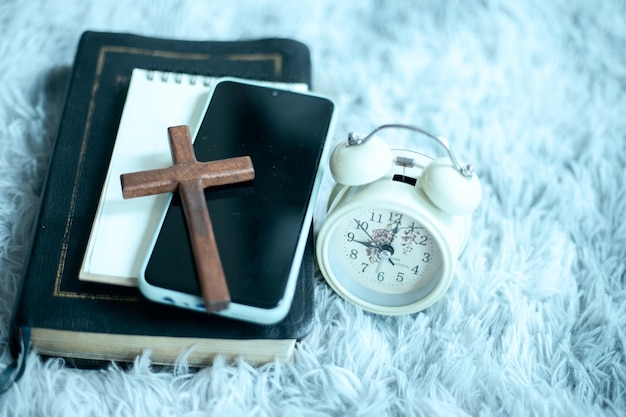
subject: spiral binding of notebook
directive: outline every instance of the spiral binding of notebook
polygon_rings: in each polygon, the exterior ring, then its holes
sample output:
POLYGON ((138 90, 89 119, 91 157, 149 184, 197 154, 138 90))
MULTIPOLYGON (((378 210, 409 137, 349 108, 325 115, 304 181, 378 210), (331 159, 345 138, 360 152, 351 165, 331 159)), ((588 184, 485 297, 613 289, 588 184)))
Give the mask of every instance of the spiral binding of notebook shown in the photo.
MULTIPOLYGON (((209 88, 213 86, 221 77, 217 77, 209 75, 205 75, 194 73, 189 73, 172 70, 164 70, 148 69, 146 70, 137 70, 145 73, 145 78, 150 81, 159 81, 165 83, 172 82, 176 84, 181 84, 186 83, 192 86, 198 85, 209 88)), ((271 82, 267 83, 279 88, 294 91, 304 91, 308 90, 308 86, 303 83, 271 82)))
POLYGON ((190 85, 196 85, 200 79, 202 86, 208 87, 212 85, 217 78, 212 76, 174 71, 161 71, 152 69, 150 70, 146 70, 146 78, 151 81, 155 80, 155 77, 162 82, 167 82, 171 80, 178 84, 182 83, 185 78, 190 85))

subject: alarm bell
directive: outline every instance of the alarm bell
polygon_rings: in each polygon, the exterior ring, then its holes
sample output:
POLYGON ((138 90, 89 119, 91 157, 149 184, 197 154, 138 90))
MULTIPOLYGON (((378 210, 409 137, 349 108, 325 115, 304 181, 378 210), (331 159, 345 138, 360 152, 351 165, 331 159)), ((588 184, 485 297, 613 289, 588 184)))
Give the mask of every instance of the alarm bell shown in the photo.
POLYGON ((418 184, 433 204, 443 211, 455 215, 467 215, 474 211, 479 205, 482 195, 481 184, 476 175, 467 178, 459 174, 448 158, 440 158, 435 160, 426 166, 419 179, 418 184))
POLYGON ((482 197, 482 191, 480 181, 474 173, 471 165, 462 165, 458 163, 447 142, 444 138, 435 136, 415 126, 399 124, 381 125, 364 138, 359 137, 353 133, 349 134, 348 140, 339 144, 331 154, 330 163, 331 172, 336 182, 343 185, 356 186, 367 184, 382 178, 391 169, 393 162, 393 154, 388 144, 375 134, 381 130, 389 128, 399 128, 411 130, 422 134, 436 141, 446 150, 448 157, 436 159, 426 166, 419 179, 417 186, 421 188, 432 203, 442 211, 455 215, 467 215, 476 209, 482 197))
POLYGON ((374 181, 385 175, 391 169, 393 157, 392 152, 388 144, 378 137, 373 137, 369 140, 365 142, 350 142, 356 137, 352 133, 349 140, 338 145, 331 154, 330 161, 330 170, 336 182, 345 185, 354 186, 366 184, 374 181))

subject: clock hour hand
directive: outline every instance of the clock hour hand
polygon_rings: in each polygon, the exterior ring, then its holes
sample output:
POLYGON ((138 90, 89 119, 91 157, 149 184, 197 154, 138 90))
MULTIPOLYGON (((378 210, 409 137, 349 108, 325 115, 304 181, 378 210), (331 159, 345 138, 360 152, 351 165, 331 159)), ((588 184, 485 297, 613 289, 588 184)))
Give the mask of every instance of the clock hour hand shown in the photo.
POLYGON ((355 242, 365 246, 369 248, 378 248, 378 246, 374 243, 367 241, 362 241, 354 240, 351 242, 355 242))

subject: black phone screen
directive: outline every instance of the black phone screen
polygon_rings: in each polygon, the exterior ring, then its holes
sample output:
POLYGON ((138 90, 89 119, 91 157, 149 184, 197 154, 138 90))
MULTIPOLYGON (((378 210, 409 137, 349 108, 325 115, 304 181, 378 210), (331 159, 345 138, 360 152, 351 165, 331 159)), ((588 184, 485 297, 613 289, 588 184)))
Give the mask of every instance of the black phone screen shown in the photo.
MULTIPOLYGON (((334 106, 332 101, 321 97, 232 81, 222 81, 215 88, 194 144, 197 161, 208 161, 250 155, 255 171, 255 179, 249 182, 206 189, 205 195, 232 302, 263 308, 274 308, 283 296, 303 227, 324 145, 330 127, 334 106)), ((145 271, 145 279, 150 285, 199 296, 200 292, 185 220, 178 195, 174 194, 145 271)))

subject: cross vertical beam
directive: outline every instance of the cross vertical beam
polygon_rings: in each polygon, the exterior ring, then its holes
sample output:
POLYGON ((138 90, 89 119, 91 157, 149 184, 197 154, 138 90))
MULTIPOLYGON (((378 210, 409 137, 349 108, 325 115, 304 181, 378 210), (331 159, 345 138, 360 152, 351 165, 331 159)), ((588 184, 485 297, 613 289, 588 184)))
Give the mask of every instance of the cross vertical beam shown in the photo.
POLYGON ((204 193, 205 188, 254 180, 254 170, 251 159, 247 156, 207 162, 198 162, 195 157, 188 126, 176 126, 168 128, 169 141, 174 165, 167 168, 125 174, 121 175, 123 198, 132 198, 169 192, 179 191, 190 239, 199 283, 207 311, 218 311, 227 308, 230 302, 230 297, 204 193))

